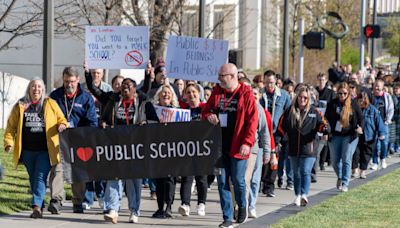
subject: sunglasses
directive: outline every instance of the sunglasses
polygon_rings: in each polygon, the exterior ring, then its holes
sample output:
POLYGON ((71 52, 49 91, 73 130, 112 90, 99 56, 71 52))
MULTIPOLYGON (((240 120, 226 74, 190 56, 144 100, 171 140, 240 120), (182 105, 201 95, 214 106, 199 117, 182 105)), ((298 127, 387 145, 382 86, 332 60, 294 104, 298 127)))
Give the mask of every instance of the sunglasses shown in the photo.
POLYGON ((338 95, 344 95, 344 96, 348 94, 349 93, 338 93, 338 95))

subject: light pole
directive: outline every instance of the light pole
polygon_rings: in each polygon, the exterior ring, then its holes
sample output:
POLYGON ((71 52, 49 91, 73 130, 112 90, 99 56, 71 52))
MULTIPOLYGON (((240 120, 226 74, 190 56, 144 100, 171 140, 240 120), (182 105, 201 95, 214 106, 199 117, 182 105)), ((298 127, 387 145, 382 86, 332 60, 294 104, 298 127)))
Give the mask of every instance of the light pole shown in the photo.
POLYGON ((44 20, 43 43, 43 55, 42 70, 42 74, 43 80, 46 86, 46 91, 51 92, 53 85, 53 49, 52 51, 53 43, 53 30, 54 10, 53 6, 54 0, 44 0, 44 20))
POLYGON ((284 28, 283 47, 283 53, 282 72, 283 78, 286 79, 289 77, 289 65, 288 67, 289 61, 289 2, 290 1, 286 0, 284 2, 284 22, 283 24, 284 28))

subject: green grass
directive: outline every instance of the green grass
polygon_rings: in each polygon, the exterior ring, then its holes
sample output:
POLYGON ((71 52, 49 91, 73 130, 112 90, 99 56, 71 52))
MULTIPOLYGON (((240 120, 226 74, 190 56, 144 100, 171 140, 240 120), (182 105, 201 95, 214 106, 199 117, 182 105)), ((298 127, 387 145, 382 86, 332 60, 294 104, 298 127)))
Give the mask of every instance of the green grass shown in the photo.
MULTIPOLYGON (((16 170, 12 162, 12 152, 8 153, 5 153, 3 148, 3 138, 4 130, 0 130, 0 160, 4 168, 5 172, 5 176, 3 180, 0 180, 0 215, 9 214, 24 210, 31 210, 31 194, 27 191, 29 191, 29 184, 28 175, 24 166, 20 164, 16 170)), ((72 194, 71 195, 70 185, 66 186, 66 191, 67 199, 70 199, 72 194)), ((49 196, 46 197, 46 202, 49 202, 49 196)))
POLYGON ((282 227, 346 227, 400 227, 400 185, 399 181, 400 177, 400 168, 393 172, 369 182, 366 184, 342 194, 333 197, 317 205, 288 218, 270 226, 275 228, 282 227))

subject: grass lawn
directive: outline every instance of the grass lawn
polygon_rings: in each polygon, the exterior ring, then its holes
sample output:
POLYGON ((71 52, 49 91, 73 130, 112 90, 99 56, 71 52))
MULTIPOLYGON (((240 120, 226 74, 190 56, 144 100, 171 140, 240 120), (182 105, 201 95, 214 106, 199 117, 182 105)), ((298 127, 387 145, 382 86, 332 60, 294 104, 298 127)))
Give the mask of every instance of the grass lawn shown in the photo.
MULTIPOLYGON (((5 176, 3 180, 0 180, 0 215, 9 214, 20 211, 25 210, 31 210, 31 195, 32 194, 28 193, 29 189, 29 184, 28 175, 25 168, 22 164, 18 166, 18 169, 15 168, 12 162, 12 152, 6 154, 3 149, 3 136, 4 130, 0 130, 0 160, 4 168, 5 172, 5 176)), ((70 187, 66 185, 67 198, 71 198, 71 192, 70 187)), ((49 202, 49 196, 46 197, 46 202, 49 202)))
POLYGON ((275 228, 282 227, 361 227, 400 227, 400 168, 393 172, 365 184, 348 192, 331 198, 317 205, 270 226, 275 228))

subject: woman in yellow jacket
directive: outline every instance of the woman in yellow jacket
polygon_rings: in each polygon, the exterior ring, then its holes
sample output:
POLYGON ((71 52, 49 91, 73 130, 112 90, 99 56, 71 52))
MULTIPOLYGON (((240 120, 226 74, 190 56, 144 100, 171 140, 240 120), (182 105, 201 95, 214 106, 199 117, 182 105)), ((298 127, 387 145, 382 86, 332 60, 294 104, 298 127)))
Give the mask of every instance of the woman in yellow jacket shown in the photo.
POLYGON ((60 162, 59 151, 59 140, 58 133, 66 129, 67 125, 67 121, 59 107, 55 101, 45 96, 45 86, 43 80, 35 78, 29 82, 25 96, 13 107, 8 120, 6 131, 4 137, 4 148, 7 153, 14 147, 13 161, 16 168, 19 163, 23 163, 26 168, 29 175, 30 187, 32 194, 32 207, 33 211, 30 218, 41 218, 44 205, 44 199, 46 188, 46 182, 48 174, 52 166, 60 162))

